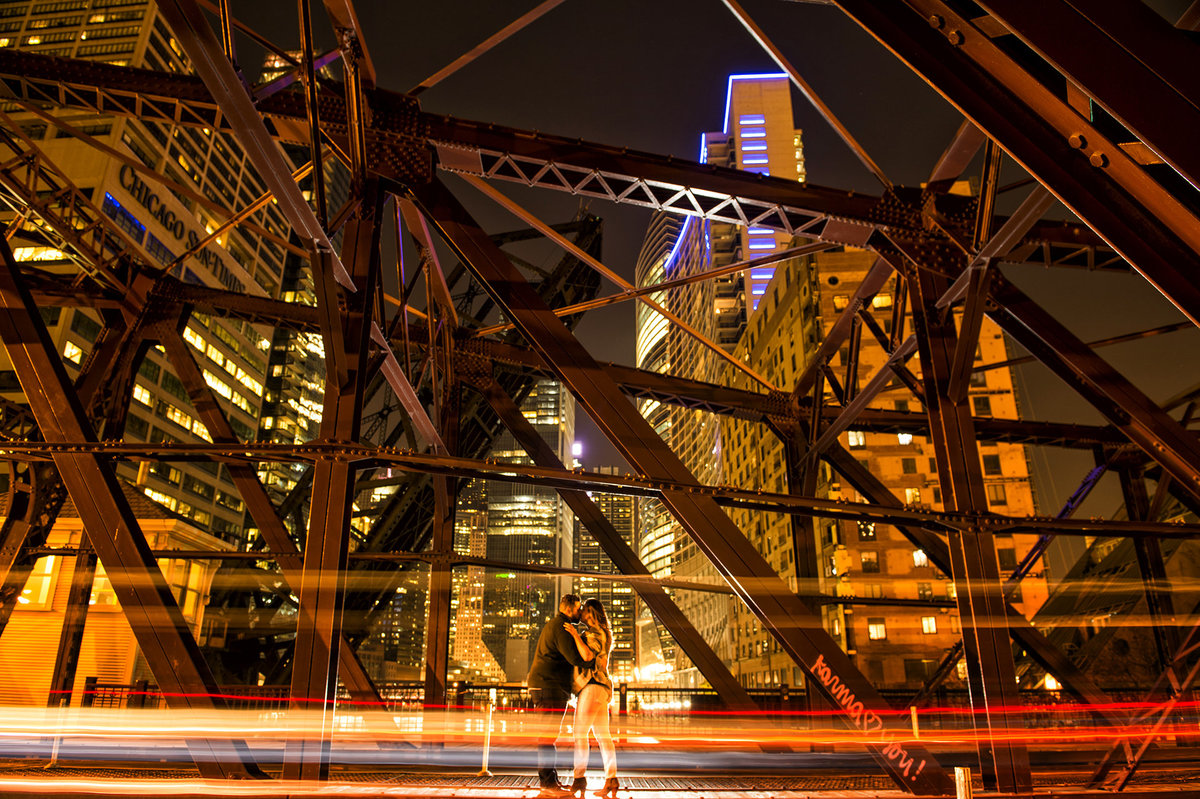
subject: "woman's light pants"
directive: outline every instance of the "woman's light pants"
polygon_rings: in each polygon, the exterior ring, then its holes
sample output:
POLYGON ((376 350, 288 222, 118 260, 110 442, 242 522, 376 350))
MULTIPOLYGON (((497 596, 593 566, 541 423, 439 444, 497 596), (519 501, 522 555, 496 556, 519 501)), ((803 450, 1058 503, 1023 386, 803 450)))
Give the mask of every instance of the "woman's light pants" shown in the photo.
POLYGON ((606 778, 615 778, 617 770, 615 748, 609 726, 609 707, 611 692, 606 687, 593 683, 585 686, 578 696, 573 726, 574 744, 574 778, 583 777, 587 767, 590 746, 589 733, 594 731, 602 756, 606 778))

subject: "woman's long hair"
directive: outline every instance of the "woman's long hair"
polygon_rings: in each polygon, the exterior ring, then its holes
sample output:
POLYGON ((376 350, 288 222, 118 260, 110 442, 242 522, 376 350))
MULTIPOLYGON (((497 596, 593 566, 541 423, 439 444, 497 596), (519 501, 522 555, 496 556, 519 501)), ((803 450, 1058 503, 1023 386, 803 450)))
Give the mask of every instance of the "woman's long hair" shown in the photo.
POLYGON ((602 602, 595 598, 589 598, 583 602, 583 608, 592 610, 595 616, 597 621, 605 633, 608 653, 610 653, 614 646, 614 642, 610 624, 602 602))

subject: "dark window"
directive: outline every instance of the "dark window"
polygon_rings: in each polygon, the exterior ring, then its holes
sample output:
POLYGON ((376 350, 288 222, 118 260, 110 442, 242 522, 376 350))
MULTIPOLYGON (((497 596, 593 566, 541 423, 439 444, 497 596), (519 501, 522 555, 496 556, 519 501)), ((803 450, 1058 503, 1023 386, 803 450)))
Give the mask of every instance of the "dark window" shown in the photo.
POLYGON ((878 558, 878 553, 873 551, 865 551, 860 554, 861 560, 861 571, 864 573, 880 573, 880 568, 878 558))
POLYGON ((139 368, 138 373, 148 381, 156 384, 162 370, 157 364, 146 357, 139 368))
POLYGON ((161 382, 162 388, 177 398, 185 400, 189 399, 187 391, 182 382, 174 375, 168 372, 163 375, 161 382))
POLYGON ((148 422, 135 414, 128 414, 125 427, 126 433, 142 439, 147 437, 149 426, 148 422))
POLYGON ((990 403, 990 398, 985 396, 972 397, 973 409, 974 415, 980 417, 990 417, 992 414, 990 403))
POLYGON ((915 474, 917 470, 916 462, 915 458, 902 458, 901 464, 902 466, 902 472, 905 474, 915 474))
POLYGON ((999 454, 986 455, 982 456, 983 471, 985 475, 997 475, 1001 474, 1001 465, 999 454))
POLYGON ((1005 488, 1003 484, 992 484, 986 486, 987 497, 989 504, 998 505, 1006 505, 1007 501, 1005 488))
POLYGON ((101 329, 100 323, 94 320, 80 311, 76 311, 72 316, 71 325, 71 330, 77 333, 90 342, 94 342, 101 329))
POLYGON ((998 561, 1000 569, 1009 572, 1013 571, 1016 567, 1017 563, 1014 549, 1008 548, 997 549, 998 561))
POLYGON ((927 659, 908 659, 906 658, 904 662, 905 670, 905 679, 909 682, 923 682, 931 676, 936 668, 937 664, 937 660, 927 659))
POLYGON ((918 598, 924 600, 931 600, 933 597, 933 593, 932 584, 927 582, 918 582, 917 587, 918 598))

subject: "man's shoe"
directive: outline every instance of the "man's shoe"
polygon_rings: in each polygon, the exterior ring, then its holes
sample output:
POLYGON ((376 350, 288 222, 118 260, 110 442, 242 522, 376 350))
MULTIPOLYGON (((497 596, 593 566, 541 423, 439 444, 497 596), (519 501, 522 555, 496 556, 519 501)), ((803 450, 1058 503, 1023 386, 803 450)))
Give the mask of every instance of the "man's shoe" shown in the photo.
POLYGON ((542 785, 537 796, 542 797, 557 799, 562 799, 573 795, 567 788, 556 782, 553 784, 542 785))

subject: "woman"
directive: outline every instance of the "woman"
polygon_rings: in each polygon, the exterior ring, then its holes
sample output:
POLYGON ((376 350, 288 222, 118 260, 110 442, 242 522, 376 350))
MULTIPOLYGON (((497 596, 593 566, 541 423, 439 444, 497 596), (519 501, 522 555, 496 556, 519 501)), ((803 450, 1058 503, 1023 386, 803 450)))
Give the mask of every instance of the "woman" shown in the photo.
POLYGON ((602 755, 605 771, 605 784, 595 795, 615 799, 619 786, 616 776, 616 759, 615 748, 609 727, 609 706, 614 688, 608 670, 609 655, 613 647, 613 639, 610 625, 602 603, 598 599, 590 598, 583 603, 581 617, 586 630, 582 633, 573 625, 564 625, 575 640, 580 655, 585 659, 594 659, 594 670, 588 682, 578 693, 573 728, 575 746, 574 767, 574 779, 570 789, 573 794, 582 797, 586 787, 585 773, 590 749, 589 733, 595 734, 602 755))

